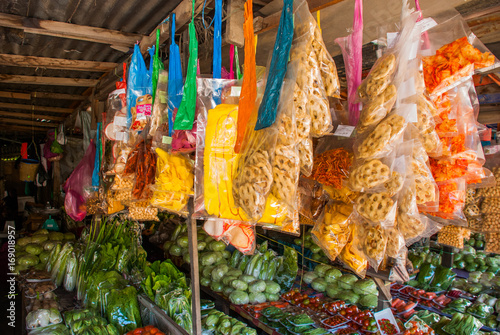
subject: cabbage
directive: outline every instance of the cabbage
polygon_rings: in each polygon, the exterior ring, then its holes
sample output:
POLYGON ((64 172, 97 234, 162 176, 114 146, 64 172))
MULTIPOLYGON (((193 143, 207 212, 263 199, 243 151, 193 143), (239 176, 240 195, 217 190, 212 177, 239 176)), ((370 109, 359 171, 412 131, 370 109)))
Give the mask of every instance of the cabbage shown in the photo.
POLYGON ((50 252, 48 251, 44 251, 39 255, 40 263, 41 263, 45 265, 47 262, 50 256, 50 252))
POLYGON ((228 297, 234 290, 234 288, 230 286, 226 286, 226 288, 225 286, 222 292, 224 296, 228 297))
POLYGON ((60 232, 50 232, 49 234, 49 238, 50 240, 63 241, 64 239, 64 234, 60 232))
POLYGON ((211 241, 209 245, 209 249, 213 251, 224 251, 226 247, 226 244, 224 242, 220 241, 211 241))
POLYGON ((190 264, 190 256, 189 252, 185 252, 184 254, 183 252, 183 261, 188 264, 190 264))
POLYGON ((198 241, 197 247, 198 251, 203 251, 206 247, 206 243, 202 241, 200 241, 199 243, 198 241))
POLYGON ((173 244, 169 249, 169 254, 175 256, 181 256, 182 254, 182 248, 175 244, 173 244))
POLYGON ((23 257, 21 256, 30 255, 25 251, 16 251, 16 263, 19 264, 18 259, 19 261, 19 258, 23 257))
POLYGON ((245 282, 241 280, 233 280, 231 284, 233 288, 237 290, 246 291, 248 288, 248 284, 245 282))
POLYGON ((48 230, 44 229, 41 229, 33 233, 33 235, 45 235, 49 234, 48 230))
POLYGON ((252 304, 257 304, 266 302, 266 297, 264 293, 258 292, 251 292, 249 295, 249 302, 252 304))
POLYGON ((281 297, 277 294, 275 294, 265 293, 266 299, 268 301, 278 301, 280 298, 281 297))
POLYGON ((350 290, 355 282, 357 281, 357 277, 355 275, 351 274, 344 274, 346 275, 342 275, 338 280, 338 283, 339 287, 348 290, 350 290))
POLYGON ((202 272, 202 276, 208 278, 212 277, 211 276, 211 273, 214 267, 215 266, 207 266, 203 268, 202 272))
POLYGON ((359 300, 359 304, 364 307, 372 309, 377 308, 378 304, 378 297, 374 295, 370 294, 364 296, 359 300))
POLYGON ((273 281, 268 280, 268 281, 264 282, 266 283, 266 287, 265 292, 269 294, 278 294, 280 291, 281 290, 280 285, 273 281))
POLYGON ((360 298, 359 295, 358 295, 353 292, 349 290, 342 290, 337 296, 337 298, 351 304, 356 304, 360 298))
POLYGON ((222 292, 224 285, 223 284, 219 282, 213 281, 210 286, 211 290, 215 292, 222 292))
POLYGON ((323 292, 325 291, 327 286, 327 282, 322 278, 317 278, 311 283, 311 287, 315 290, 319 292, 323 292))
POLYGON ((184 236, 180 236, 176 241, 176 243, 179 247, 183 248, 187 248, 189 244, 189 240, 187 235, 182 235, 184 236))
POLYGON ((205 286, 208 287, 210 285, 211 281, 209 278, 205 277, 201 277, 200 280, 200 284, 201 286, 205 286))
POLYGON ((304 274, 303 279, 306 284, 311 284, 314 279, 318 278, 318 274, 315 272, 314 272, 311 271, 304 274))
POLYGON ((264 292, 266 288, 266 286, 265 281, 261 280, 256 280, 249 284, 249 292, 259 293, 260 292, 264 292))
POLYGON ((327 286, 326 289, 327 296, 331 298, 336 298, 339 292, 343 291, 342 290, 336 283, 332 283, 327 286))
POLYGON ((210 253, 204 253, 202 257, 201 258, 201 264, 205 266, 207 265, 211 265, 213 264, 217 261, 216 254, 212 252, 208 252, 210 253))
POLYGON ((324 277, 327 271, 333 268, 332 267, 332 266, 324 264, 319 264, 315 267, 314 272, 320 277, 324 277))
POLYGON ((227 264, 221 264, 219 265, 218 265, 212 270, 211 277, 213 281, 221 281, 222 279, 226 274, 229 270, 229 268, 227 264))
POLYGON ((31 239, 31 243, 36 243, 40 244, 48 240, 48 235, 33 235, 31 239))
POLYGON ((60 243, 59 242, 48 240, 42 243, 43 250, 50 251, 55 247, 56 243, 60 243))
POLYGON ((237 305, 248 304, 249 302, 249 297, 247 293, 243 291, 239 290, 234 290, 229 296, 230 302, 237 305))
POLYGON ((362 279, 364 280, 359 280, 354 283, 352 288, 354 292, 355 293, 359 295, 365 295, 369 294, 378 295, 378 291, 377 286, 373 280, 371 279, 362 279))
POLYGON ((63 322, 62 321, 62 318, 60 312, 55 308, 51 308, 49 311, 49 317, 50 323, 54 324, 63 322))
POLYGON ((233 280, 235 280, 238 278, 235 276, 231 276, 227 275, 222 279, 222 283, 227 286, 229 286, 233 280))
POLYGON ((232 269, 228 271, 227 275, 229 276, 233 276, 238 277, 242 275, 242 271, 238 269, 232 269))
POLYGON ((223 250, 222 252, 221 250, 222 256, 223 258, 227 259, 231 258, 231 253, 229 251, 225 250, 223 250))
POLYGON ((32 239, 31 237, 25 237, 21 238, 17 240, 17 244, 22 247, 27 245, 27 244, 31 243, 32 239))
POLYGON ((42 246, 40 245, 31 243, 26 246, 26 252, 33 255, 39 255, 43 250, 42 246))
POLYGON ((338 278, 342 276, 342 274, 340 270, 334 268, 329 270, 325 273, 325 277, 324 278, 327 283, 331 283, 336 282, 338 278))
POLYGON ((29 254, 18 258, 18 264, 23 265, 29 266, 33 266, 39 263, 39 259, 38 257, 34 255, 29 254))
POLYGON ((238 279, 243 281, 247 283, 247 284, 252 282, 255 281, 255 277, 254 277, 250 275, 240 275, 238 279))
POLYGON ((76 239, 75 234, 68 232, 69 233, 64 233, 64 240, 74 240, 76 239))

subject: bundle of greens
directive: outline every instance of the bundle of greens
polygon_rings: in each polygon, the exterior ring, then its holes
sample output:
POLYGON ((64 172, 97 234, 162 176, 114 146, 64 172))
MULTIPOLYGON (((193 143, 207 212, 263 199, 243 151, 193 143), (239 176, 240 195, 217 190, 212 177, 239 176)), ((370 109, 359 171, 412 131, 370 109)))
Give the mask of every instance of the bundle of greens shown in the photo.
POLYGON ((109 322, 114 326, 115 326, 120 334, 126 333, 142 326, 142 324, 137 296, 137 291, 133 286, 129 286, 122 289, 114 289, 109 292, 106 303, 106 315, 109 322))

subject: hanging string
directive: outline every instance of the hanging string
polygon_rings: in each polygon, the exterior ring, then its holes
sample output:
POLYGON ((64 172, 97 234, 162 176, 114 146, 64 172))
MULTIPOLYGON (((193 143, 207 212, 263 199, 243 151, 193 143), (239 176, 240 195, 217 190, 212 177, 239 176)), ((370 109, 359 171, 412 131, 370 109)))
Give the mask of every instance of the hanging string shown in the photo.
MULTIPOLYGON (((211 24, 207 27, 205 24, 205 9, 207 0, 204 0, 204 2, 202 12, 202 22, 205 29, 207 29, 211 27, 214 21, 215 17, 214 15, 214 17, 210 23, 211 24)), ((194 17, 194 7, 195 1, 193 0, 193 19, 194 17)))

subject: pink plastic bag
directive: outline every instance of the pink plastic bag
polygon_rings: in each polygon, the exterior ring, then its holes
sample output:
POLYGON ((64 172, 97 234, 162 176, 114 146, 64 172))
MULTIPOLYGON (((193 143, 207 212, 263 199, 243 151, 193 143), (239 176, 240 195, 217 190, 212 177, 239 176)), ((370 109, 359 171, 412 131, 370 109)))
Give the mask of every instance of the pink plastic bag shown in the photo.
POLYGON ((361 107, 360 103, 356 103, 356 91, 361 82, 362 62, 362 49, 363 27, 363 0, 355 0, 354 18, 352 32, 352 33, 345 37, 335 39, 335 42, 338 43, 341 48, 345 65, 348 90, 348 101, 349 123, 354 126, 358 123, 361 107))
POLYGON ((86 208, 86 200, 89 194, 88 189, 92 184, 92 175, 94 166, 96 146, 94 141, 92 140, 87 149, 86 153, 80 162, 66 181, 64 185, 64 190, 66 194, 65 199, 65 209, 67 214, 75 221, 82 221, 85 217, 87 213, 86 208))

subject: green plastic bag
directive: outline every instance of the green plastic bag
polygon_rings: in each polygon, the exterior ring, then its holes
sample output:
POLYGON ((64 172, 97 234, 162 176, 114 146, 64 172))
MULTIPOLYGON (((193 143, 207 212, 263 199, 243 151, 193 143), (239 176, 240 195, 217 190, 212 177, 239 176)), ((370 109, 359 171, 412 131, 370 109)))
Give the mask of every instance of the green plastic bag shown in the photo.
POLYGON ((121 290, 116 289, 111 291, 107 296, 106 314, 108 321, 116 327, 121 334, 126 333, 142 326, 142 325, 139 307, 137 299, 137 291, 133 286, 129 286, 121 290))
POLYGON ((153 103, 154 105, 154 102, 156 91, 159 75, 160 70, 164 70, 164 66, 159 56, 160 38, 160 30, 158 29, 157 28, 155 53, 153 57, 153 64, 152 83, 152 87, 153 87, 152 91, 153 103))
POLYGON ((184 86, 184 88, 182 100, 174 122, 174 130, 192 130, 195 115, 197 90, 196 85, 198 50, 198 42, 196 38, 196 31, 194 23, 194 7, 195 1, 193 0, 192 15, 192 19, 189 25, 189 56, 186 79, 184 86))

